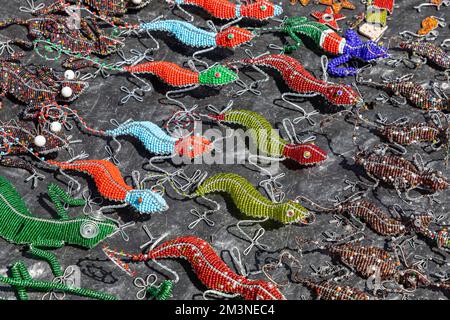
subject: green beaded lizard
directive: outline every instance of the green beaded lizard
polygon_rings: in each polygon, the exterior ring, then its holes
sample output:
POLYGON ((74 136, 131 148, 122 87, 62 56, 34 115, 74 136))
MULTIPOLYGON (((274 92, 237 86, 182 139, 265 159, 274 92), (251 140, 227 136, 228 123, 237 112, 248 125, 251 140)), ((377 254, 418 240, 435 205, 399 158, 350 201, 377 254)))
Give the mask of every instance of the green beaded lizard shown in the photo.
POLYGON ((50 219, 40 218, 33 216, 26 206, 23 200, 11 183, 5 178, 0 175, 0 237, 10 242, 17 244, 49 248, 59 248, 67 244, 80 246, 86 248, 91 248, 95 246, 104 239, 111 236, 120 230, 116 222, 110 219, 95 219, 89 216, 81 216, 74 218, 69 218, 63 204, 65 203, 71 206, 81 206, 85 204, 84 200, 74 199, 69 196, 59 187, 53 184, 49 185, 48 190, 49 195, 57 210, 60 219, 50 219))

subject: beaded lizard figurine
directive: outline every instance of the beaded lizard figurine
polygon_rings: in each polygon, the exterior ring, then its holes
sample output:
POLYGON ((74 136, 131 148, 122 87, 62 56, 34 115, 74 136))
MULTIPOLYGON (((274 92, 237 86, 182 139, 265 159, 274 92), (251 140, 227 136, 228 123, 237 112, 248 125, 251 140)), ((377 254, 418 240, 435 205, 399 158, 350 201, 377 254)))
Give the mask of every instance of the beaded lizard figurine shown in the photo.
POLYGON ((51 68, 44 66, 23 66, 15 61, 23 54, 15 53, 12 56, 0 58, 0 87, 2 96, 8 94, 28 106, 32 107, 41 104, 55 104, 58 102, 70 102, 78 98, 88 87, 87 82, 77 80, 71 77, 64 77, 59 75, 51 68))
POLYGON ((409 192, 415 189, 424 189, 429 190, 433 194, 446 189, 449 184, 448 180, 441 172, 430 169, 422 168, 417 164, 410 161, 402 157, 381 152, 375 152, 359 151, 355 157, 355 163, 362 166, 369 177, 375 181, 374 189, 381 181, 393 186, 401 198, 401 191, 405 191, 407 200, 418 200, 410 198, 409 192))
POLYGON ((326 160, 327 156, 326 152, 321 149, 312 143, 289 143, 281 137, 264 117, 257 113, 252 111, 240 109, 232 110, 228 109, 217 115, 211 114, 207 117, 221 123, 236 124, 245 128, 251 130, 251 137, 258 148, 264 154, 270 157, 284 159, 286 158, 291 159, 302 165, 310 165, 319 164, 326 160))
POLYGON ((54 256, 49 256, 49 253, 35 248, 33 248, 31 253, 34 255, 47 261, 51 268, 54 277, 53 281, 39 280, 35 280, 28 271, 24 263, 21 261, 15 263, 10 267, 11 277, 0 275, 0 283, 6 284, 12 286, 15 290, 17 294, 18 300, 29 300, 28 292, 29 290, 46 292, 43 298, 48 294, 51 298, 53 294, 58 300, 62 293, 62 298, 68 293, 77 296, 101 300, 116 300, 117 298, 113 295, 101 292, 95 290, 87 289, 75 286, 71 277, 74 271, 69 267, 63 272, 60 264, 54 256))
POLYGON ((251 67, 265 75, 265 79, 256 81, 247 87, 252 88, 256 83, 268 81, 269 77, 266 73, 261 70, 260 67, 265 67, 277 70, 280 74, 292 92, 284 93, 281 96, 283 100, 294 106, 303 113, 303 117, 310 121, 310 116, 316 113, 307 114, 305 110, 287 99, 289 97, 308 97, 321 96, 331 104, 336 106, 351 107, 362 107, 363 100, 359 93, 350 86, 342 84, 337 84, 323 80, 318 79, 308 72, 298 60, 283 54, 263 54, 254 58, 248 58, 231 62, 231 64, 239 64, 251 67))
POLYGON ((183 6, 194 6, 199 7, 210 14, 212 17, 223 20, 235 20, 232 22, 236 22, 244 18, 259 20, 266 20, 270 18, 276 17, 282 14, 283 10, 281 6, 275 5, 271 2, 267 0, 256 0, 244 2, 244 4, 236 4, 226 0, 165 0, 170 4, 172 8, 177 7, 190 16, 190 20, 193 21, 193 17, 180 7, 183 6))
POLYGON ((333 256, 339 259, 341 263, 362 277, 367 279, 377 274, 381 281, 388 281, 392 280, 397 283, 408 289, 415 289, 420 285, 428 285, 429 281, 425 275, 414 269, 398 270, 401 265, 397 255, 393 255, 381 248, 372 246, 364 246, 358 243, 331 244, 323 246, 316 242, 305 240, 300 237, 296 237, 296 241, 300 248, 306 242, 311 242, 319 245, 318 250, 324 250, 333 256))
POLYGON ((339 77, 356 75, 357 69, 353 67, 338 67, 354 58, 367 62, 388 57, 387 49, 379 45, 372 41, 362 42, 354 30, 348 29, 345 34, 345 38, 340 37, 337 33, 330 28, 318 22, 310 21, 305 17, 292 17, 284 20, 280 26, 269 28, 258 28, 255 30, 281 32, 286 34, 294 40, 295 44, 284 46, 283 52, 290 53, 299 48, 303 43, 302 36, 313 42, 315 46, 327 53, 337 57, 331 60, 328 65, 327 70, 330 75, 339 77))
POLYGON ((121 148, 121 143, 116 139, 123 136, 127 136, 135 138, 141 142, 147 151, 155 155, 173 155, 186 156, 190 158, 194 158, 211 150, 212 142, 205 138, 192 135, 186 137, 176 138, 170 135, 154 123, 149 121, 127 121, 121 124, 112 121, 117 127, 113 129, 105 130, 100 130, 89 127, 82 117, 79 116, 77 111, 72 109, 67 106, 58 106, 48 106, 34 110, 27 110, 26 118, 36 118, 42 125, 54 125, 57 123, 59 127, 66 126, 69 119, 73 119, 79 126, 82 131, 88 134, 108 138, 112 138, 119 146, 116 152, 119 152, 121 148))
POLYGON ((55 0, 55 2, 46 8, 41 9, 34 12, 34 14, 43 15, 51 13, 59 13, 65 11, 67 7, 75 5, 80 8, 84 6, 95 14, 102 17, 109 17, 122 16, 130 10, 136 10, 141 9, 148 5, 151 2, 148 0, 55 0))
MULTIPOLYGON (((212 292, 224 293, 229 297, 236 297, 240 296, 247 300, 285 300, 284 296, 274 284, 263 280, 251 280, 232 271, 217 254, 208 242, 195 236, 184 236, 167 241, 157 246, 158 242, 155 242, 149 250, 144 254, 131 254, 115 251, 107 247, 103 249, 106 255, 117 265, 123 270, 129 274, 133 274, 128 263, 145 262, 150 260, 168 270, 168 268, 161 265, 156 260, 167 258, 179 258, 186 259, 192 266, 199 280, 212 292)), ((175 282, 178 282, 179 278, 175 273, 176 278, 175 282)))
POLYGON ((162 195, 149 189, 135 189, 127 184, 119 170, 115 165, 107 160, 76 160, 69 162, 60 162, 49 160, 45 162, 51 166, 63 170, 68 170, 85 173, 92 177, 101 196, 109 200, 123 203, 131 206, 140 213, 146 214, 164 211, 168 210, 168 205, 162 195))
POLYGON ((111 236, 120 231, 116 221, 106 218, 95 218, 83 215, 76 218, 70 218, 64 208, 61 202, 74 206, 81 206, 85 204, 85 200, 79 200, 71 198, 59 187, 55 185, 49 185, 49 194, 58 211, 59 219, 46 219, 33 216, 26 206, 23 200, 16 190, 6 178, 0 176, 0 237, 12 243, 36 247, 55 248, 59 248, 67 244, 80 246, 86 248, 91 248, 95 246, 106 238, 111 236))
MULTIPOLYGON (((169 33, 175 37, 178 41, 187 46, 195 48, 206 48, 193 53, 192 58, 201 63, 206 63, 196 57, 200 54, 203 54, 217 48, 227 48, 234 49, 239 46, 252 40, 255 36, 251 31, 241 28, 231 26, 218 31, 211 21, 207 21, 211 30, 209 31, 199 28, 187 22, 176 20, 162 20, 160 17, 150 22, 143 23, 124 30, 121 34, 127 34, 133 31, 138 32, 146 31, 148 34, 152 31, 159 31, 169 33)), ((156 41, 158 50, 159 45, 156 41)))
MULTIPOLYGON (((305 224, 311 224, 314 220, 314 216, 306 209, 299 204, 297 200, 290 200, 282 202, 275 202, 270 200, 265 197, 245 178, 239 175, 231 173, 220 173, 208 178, 204 174, 201 179, 198 179, 198 185, 192 195, 182 191, 188 188, 181 188, 175 185, 173 179, 161 179, 163 182, 168 181, 176 192, 181 195, 190 198, 201 198, 215 204, 217 208, 203 213, 203 220, 209 221, 205 219, 207 214, 220 210, 220 205, 214 201, 207 198, 206 195, 219 192, 229 194, 234 203, 240 212, 250 217, 268 219, 274 220, 284 224, 300 223, 305 224)), ((149 176, 145 179, 150 179, 158 176, 149 176)), ((194 214, 195 210, 190 212, 194 214)))
POLYGON ((357 82, 369 86, 385 91, 387 94, 401 98, 401 101, 397 101, 392 98, 382 96, 383 102, 391 101, 397 104, 402 105, 408 102, 414 106, 425 111, 443 111, 448 110, 450 103, 449 98, 441 93, 436 92, 436 90, 432 91, 425 88, 419 84, 412 81, 413 75, 411 74, 405 75, 395 80, 390 80, 386 79, 381 83, 372 81, 372 79, 364 80, 359 73, 356 78, 357 82))
POLYGON ((18 18, 7 19, 0 22, 0 28, 7 27, 13 25, 20 25, 28 27, 28 36, 34 40, 39 39, 48 41, 56 45, 59 45, 68 50, 76 54, 80 54, 84 55, 95 54, 102 56, 107 56, 119 50, 124 47, 124 43, 118 39, 106 34, 104 30, 98 26, 97 20, 91 20, 90 24, 83 17, 79 22, 79 27, 75 28, 70 26, 68 21, 68 17, 55 15, 46 15, 25 20, 18 18))
POLYGON ((64 137, 59 132, 59 128, 56 124, 50 125, 50 129, 43 127, 38 130, 29 122, 19 121, 10 121, 6 123, 0 123, 0 166, 19 168, 26 170, 32 174, 26 181, 33 179, 33 187, 43 177, 35 171, 33 164, 19 157, 31 154, 37 157, 41 157, 56 153, 60 150, 67 148, 69 144, 77 142, 64 137))

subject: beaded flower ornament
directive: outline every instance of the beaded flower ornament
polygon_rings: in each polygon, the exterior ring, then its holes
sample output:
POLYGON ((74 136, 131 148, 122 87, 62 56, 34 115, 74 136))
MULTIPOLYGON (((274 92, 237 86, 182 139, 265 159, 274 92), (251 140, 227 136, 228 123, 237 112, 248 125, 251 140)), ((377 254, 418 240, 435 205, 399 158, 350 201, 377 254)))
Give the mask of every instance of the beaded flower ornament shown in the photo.
POLYGON ((157 240, 145 254, 129 254, 112 250, 108 247, 104 247, 103 251, 111 260, 123 270, 129 274, 133 275, 129 263, 144 262, 151 260, 166 270, 174 274, 176 278, 174 281, 178 282, 178 275, 171 270, 157 262, 156 260, 167 258, 177 258, 186 259, 191 265, 199 280, 207 287, 209 292, 226 294, 227 297, 242 297, 247 300, 285 300, 284 296, 274 284, 263 280, 251 280, 232 271, 218 255, 207 241, 194 236, 186 236, 173 239, 165 242, 157 246, 157 240))

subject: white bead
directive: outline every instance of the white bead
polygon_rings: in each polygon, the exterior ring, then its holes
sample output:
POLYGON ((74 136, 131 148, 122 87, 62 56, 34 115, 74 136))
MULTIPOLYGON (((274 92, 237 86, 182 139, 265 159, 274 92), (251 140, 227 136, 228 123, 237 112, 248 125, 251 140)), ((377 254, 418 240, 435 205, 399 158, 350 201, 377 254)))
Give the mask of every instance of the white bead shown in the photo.
POLYGON ((65 79, 70 80, 74 80, 75 78, 75 72, 72 70, 66 70, 64 74, 65 79))
POLYGON ((41 147, 45 146, 46 142, 46 138, 44 136, 40 135, 39 135, 34 138, 34 143, 37 147, 41 147))
POLYGON ((50 124, 50 130, 55 133, 57 133, 61 131, 62 130, 62 126, 60 122, 56 121, 55 121, 50 124))
POLYGON ((132 3, 136 5, 140 5, 142 2, 142 0, 132 0, 132 3))
POLYGON ((68 98, 72 96, 73 92, 73 90, 69 87, 63 87, 61 91, 61 95, 66 98, 68 98))

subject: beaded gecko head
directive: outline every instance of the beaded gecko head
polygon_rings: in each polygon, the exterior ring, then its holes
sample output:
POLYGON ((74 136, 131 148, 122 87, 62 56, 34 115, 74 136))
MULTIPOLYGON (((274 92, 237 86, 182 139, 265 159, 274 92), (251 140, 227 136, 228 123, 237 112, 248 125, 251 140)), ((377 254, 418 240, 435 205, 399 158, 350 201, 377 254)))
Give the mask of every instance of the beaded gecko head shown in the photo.
POLYGON ((99 220, 90 217, 82 218, 78 218, 72 222, 78 225, 79 237, 74 237, 68 241, 69 243, 79 245, 85 247, 91 248, 96 246, 97 244, 116 233, 118 230, 117 223, 109 219, 99 220))
POLYGON ((338 106, 351 107, 363 104, 363 100, 359 93, 350 86, 346 85, 336 84, 330 83, 326 89, 326 93, 325 98, 332 104, 338 106))
POLYGON ((446 189, 449 185, 448 179, 441 173, 443 172, 435 171, 431 171, 429 172, 425 172, 422 176, 422 178, 423 184, 427 186, 432 192, 436 192, 441 191, 446 189))
POLYGON ((263 20, 281 15, 283 11, 282 7, 278 5, 274 5, 272 2, 265 0, 257 0, 252 3, 240 6, 240 16, 254 19, 263 20))
POLYGON ((250 290, 246 290, 243 294, 244 299, 249 300, 287 300, 284 296, 279 290, 277 286, 273 283, 261 280, 255 280, 252 285, 250 290))
POLYGON ((181 156, 186 156, 190 158, 194 158, 207 152, 211 151, 212 147, 212 142, 209 140, 203 137, 192 135, 177 140, 175 144, 175 153, 181 156))
POLYGON ((140 213, 144 213, 144 214, 160 212, 167 211, 168 207, 167 203, 160 193, 149 190, 144 190, 136 189, 128 191, 125 198, 125 202, 126 202, 134 208, 140 213))
POLYGON ((344 53, 349 54, 364 61, 370 61, 378 59, 387 58, 388 56, 388 49, 371 40, 364 42, 363 43, 355 31, 351 29, 348 29, 345 34, 346 44, 344 48, 344 53))
POLYGON ((283 151, 283 155, 288 158, 292 159, 302 165, 312 165, 321 163, 327 159, 327 153, 320 148, 312 143, 304 143, 302 144, 290 144, 286 145, 283 151))
POLYGON ((216 43, 221 47, 234 48, 247 42, 251 41, 255 36, 251 31, 241 28, 232 26, 225 29, 217 33, 216 38, 216 43))
POLYGON ((289 200, 285 202, 277 205, 276 211, 276 215, 275 219, 280 222, 284 224, 301 223, 307 223, 309 218, 311 218, 311 213, 307 209, 301 206, 297 201, 289 200))
POLYGON ((233 82, 238 79, 238 75, 230 69, 224 66, 216 64, 209 68, 199 73, 199 83, 203 85, 216 86, 225 85, 233 82))

